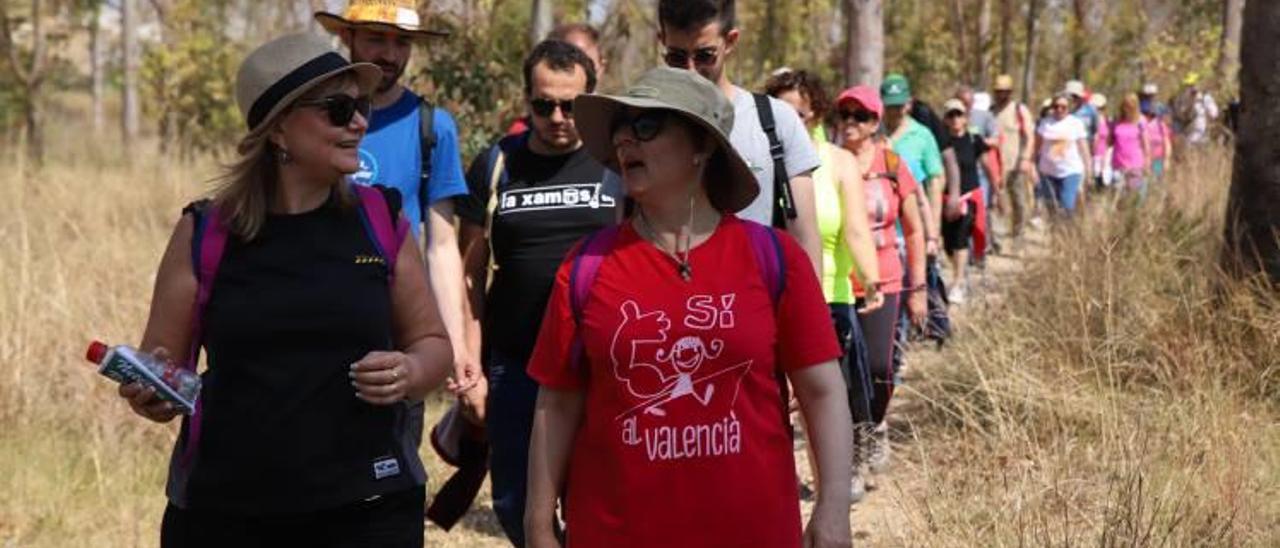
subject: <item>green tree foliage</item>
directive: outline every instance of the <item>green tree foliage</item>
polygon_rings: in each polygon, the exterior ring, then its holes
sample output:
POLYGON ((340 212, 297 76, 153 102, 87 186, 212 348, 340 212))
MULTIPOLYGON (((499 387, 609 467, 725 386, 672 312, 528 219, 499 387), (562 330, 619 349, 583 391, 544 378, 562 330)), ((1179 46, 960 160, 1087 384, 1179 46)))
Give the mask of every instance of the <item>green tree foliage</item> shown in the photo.
POLYGON ((233 144, 244 129, 235 103, 234 86, 236 70, 246 51, 242 45, 228 39, 218 17, 215 3, 196 0, 182 0, 165 15, 165 41, 148 45, 144 51, 142 69, 147 117, 157 122, 162 148, 175 150, 184 155, 200 152, 222 150, 233 144))

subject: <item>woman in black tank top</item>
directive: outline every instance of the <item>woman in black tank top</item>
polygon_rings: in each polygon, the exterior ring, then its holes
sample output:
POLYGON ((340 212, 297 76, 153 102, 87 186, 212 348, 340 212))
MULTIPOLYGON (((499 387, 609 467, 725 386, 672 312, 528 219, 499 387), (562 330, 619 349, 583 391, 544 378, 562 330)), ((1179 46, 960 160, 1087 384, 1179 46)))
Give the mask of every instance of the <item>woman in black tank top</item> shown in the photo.
MULTIPOLYGON (((185 418, 170 467, 169 501, 162 528, 162 546, 421 546, 425 476, 413 433, 406 426, 408 406, 442 383, 451 367, 452 351, 427 284, 423 261, 411 237, 393 250, 374 228, 401 224, 399 195, 395 191, 356 192, 345 179, 359 168, 358 144, 367 129, 368 95, 382 75, 374 65, 348 63, 320 37, 300 35, 282 38, 257 49, 243 64, 237 80, 237 98, 250 131, 240 144, 241 157, 212 201, 190 205, 177 225, 160 266, 142 349, 177 352, 202 346, 208 356, 197 414, 185 418), (206 235, 226 235, 220 259, 211 260, 206 235), (386 206, 385 219, 370 218, 370 199, 386 206), (212 288, 207 299, 196 300, 200 288, 212 288)), ((174 408, 135 384, 120 388, 134 411, 152 421, 168 422, 178 415, 174 408)))

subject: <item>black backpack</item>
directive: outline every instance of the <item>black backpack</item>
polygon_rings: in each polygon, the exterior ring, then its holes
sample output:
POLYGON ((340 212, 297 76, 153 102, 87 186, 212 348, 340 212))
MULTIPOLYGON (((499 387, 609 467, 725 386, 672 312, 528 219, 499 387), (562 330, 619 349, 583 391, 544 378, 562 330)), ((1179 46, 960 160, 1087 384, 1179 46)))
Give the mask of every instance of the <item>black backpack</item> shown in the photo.
POLYGON ((419 211, 425 223, 429 204, 429 196, 428 189, 432 165, 432 153, 437 142, 434 132, 434 107, 429 100, 424 97, 420 99, 419 109, 420 115, 420 141, 421 161, 420 182, 418 192, 419 211))

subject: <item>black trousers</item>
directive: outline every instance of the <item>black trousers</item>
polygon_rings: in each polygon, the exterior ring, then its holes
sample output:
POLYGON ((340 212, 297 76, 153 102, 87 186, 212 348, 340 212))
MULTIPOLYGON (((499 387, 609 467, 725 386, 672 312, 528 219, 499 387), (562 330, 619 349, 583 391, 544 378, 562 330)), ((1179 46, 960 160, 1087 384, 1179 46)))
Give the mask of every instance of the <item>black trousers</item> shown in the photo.
POLYGON ((217 511, 181 509, 171 504, 166 508, 161 529, 161 548, 213 548, 234 547, 241 548, 298 546, 340 548, 421 548, 424 543, 424 522, 425 488, 416 488, 323 511, 275 516, 247 516, 217 511))

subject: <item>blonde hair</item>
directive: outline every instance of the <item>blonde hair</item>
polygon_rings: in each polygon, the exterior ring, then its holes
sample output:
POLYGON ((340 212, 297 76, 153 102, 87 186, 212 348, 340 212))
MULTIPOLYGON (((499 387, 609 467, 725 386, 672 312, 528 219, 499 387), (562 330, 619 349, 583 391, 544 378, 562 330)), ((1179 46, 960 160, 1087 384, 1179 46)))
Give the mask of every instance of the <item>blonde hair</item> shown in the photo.
POLYGON ((1141 115, 1139 99, 1135 93, 1130 93, 1125 96, 1120 109, 1120 117, 1122 121, 1130 123, 1137 123, 1141 121, 1141 115))
MULTIPOLYGON (((354 72, 344 72, 317 84, 269 120, 243 137, 237 146, 238 159, 226 166, 223 173, 214 180, 219 183, 213 194, 213 201, 229 231, 246 242, 256 238, 265 223, 268 211, 280 181, 280 172, 282 161, 280 148, 271 141, 269 136, 299 101, 323 97, 341 90, 357 80, 354 72)), ((337 185, 338 203, 345 208, 354 204, 354 198, 343 177, 337 185)))

